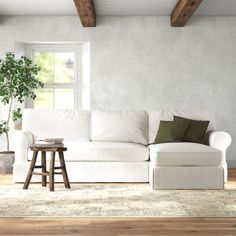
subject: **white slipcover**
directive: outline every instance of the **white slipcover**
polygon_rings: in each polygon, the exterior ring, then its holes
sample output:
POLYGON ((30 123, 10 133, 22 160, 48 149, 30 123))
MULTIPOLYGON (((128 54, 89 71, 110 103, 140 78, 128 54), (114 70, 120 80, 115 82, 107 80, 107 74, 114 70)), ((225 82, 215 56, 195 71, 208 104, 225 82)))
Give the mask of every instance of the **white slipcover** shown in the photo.
POLYGON ((91 141, 107 141, 128 142, 139 143, 147 145, 148 141, 147 140, 148 136, 147 119, 147 115, 145 111, 93 111, 91 114, 91 141))
MULTIPOLYGON (((79 161, 72 162, 68 161, 66 164, 67 171, 70 182, 139 182, 137 183, 144 182, 149 182, 148 174, 148 170, 149 166, 147 161, 143 162, 82 162, 77 162, 79 161)), ((14 164, 13 174, 13 180, 16 182, 24 182, 26 178, 30 165, 29 161, 25 162, 18 162, 14 164)), ((31 181, 36 182, 40 182, 43 177, 34 175, 31 181)), ((55 182, 62 182, 63 180, 61 175, 55 175, 55 182)))
POLYGON ((160 166, 219 166, 223 165, 224 161, 223 157, 223 153, 219 150, 209 146, 196 143, 162 143, 149 146, 150 152, 150 159, 153 164, 160 166))
MULTIPOLYGON (((170 109, 171 110, 160 110, 151 112, 147 123, 147 114, 143 111, 130 111, 110 112, 98 111, 92 112, 92 122, 90 119, 90 114, 85 111, 61 110, 40 110, 26 109, 23 114, 23 131, 16 132, 13 140, 15 152, 15 159, 13 175, 15 182, 24 182, 30 163, 28 156, 28 149, 32 144, 35 138, 40 137, 63 137, 68 150, 65 154, 69 178, 73 182, 145 182, 149 181, 155 189, 190 188, 194 189, 199 188, 215 188, 219 189, 224 187, 223 180, 227 181, 227 174, 226 151, 232 141, 230 135, 224 132, 211 132, 209 139, 210 147, 191 143, 166 144, 150 145, 149 149, 143 145, 154 142, 158 128, 160 120, 172 120, 174 115, 180 116, 192 119, 210 120, 208 131, 215 130, 215 123, 212 113, 205 111, 190 111, 170 109), (92 142, 90 142, 90 121, 92 125, 91 136, 92 142), (148 151, 152 160, 148 161, 148 151), (149 122, 149 139, 148 136, 148 124, 149 122)), ((36 181, 40 180, 40 176, 33 176, 32 180, 36 181)), ((60 176, 55 179, 61 181, 60 176)))
MULTIPOLYGON (((67 151, 65 153, 65 161, 76 161, 83 162, 81 161, 88 162, 86 161, 93 162, 102 162, 106 161, 113 162, 141 162, 149 160, 149 152, 147 147, 141 144, 130 143, 122 142, 65 142, 65 147, 67 147, 67 151)), ((28 160, 32 160, 32 151, 28 151, 28 160)))
POLYGON ((222 167, 200 166, 168 166, 162 167, 164 166, 160 166, 152 167, 150 164, 150 176, 149 180, 151 184, 154 189, 224 189, 224 171, 222 167))
POLYGON ((90 141, 90 113, 84 110, 79 111, 77 110, 52 110, 30 109, 25 109, 23 112, 23 116, 22 131, 29 131, 33 134, 34 138, 61 137, 66 141, 90 141))

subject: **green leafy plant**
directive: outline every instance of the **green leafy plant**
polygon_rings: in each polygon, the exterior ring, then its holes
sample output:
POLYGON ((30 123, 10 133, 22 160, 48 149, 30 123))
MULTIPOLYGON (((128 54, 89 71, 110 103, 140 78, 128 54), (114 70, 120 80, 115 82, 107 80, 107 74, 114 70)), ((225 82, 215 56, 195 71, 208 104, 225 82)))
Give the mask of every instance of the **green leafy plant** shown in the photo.
POLYGON ((33 64, 32 60, 26 57, 22 57, 16 60, 14 53, 8 51, 5 55, 5 59, 1 60, 0 58, 0 101, 5 105, 9 105, 7 119, 0 121, 0 135, 6 134, 7 142, 7 150, 9 153, 9 132, 10 128, 9 125, 11 118, 14 122, 22 118, 21 109, 19 108, 13 111, 13 104, 14 100, 15 100, 21 103, 24 102, 27 97, 34 99, 36 98, 35 92, 38 87, 43 87, 43 83, 37 79, 37 75, 40 69, 38 66, 33 64))

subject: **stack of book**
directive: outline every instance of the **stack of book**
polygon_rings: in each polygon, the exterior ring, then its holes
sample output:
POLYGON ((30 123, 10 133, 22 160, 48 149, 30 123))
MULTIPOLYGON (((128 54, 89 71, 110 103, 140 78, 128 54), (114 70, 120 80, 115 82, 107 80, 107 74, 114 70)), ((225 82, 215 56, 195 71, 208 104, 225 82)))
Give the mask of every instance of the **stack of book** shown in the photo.
POLYGON ((34 143, 33 146, 36 147, 64 147, 64 139, 62 138, 37 138, 34 143))

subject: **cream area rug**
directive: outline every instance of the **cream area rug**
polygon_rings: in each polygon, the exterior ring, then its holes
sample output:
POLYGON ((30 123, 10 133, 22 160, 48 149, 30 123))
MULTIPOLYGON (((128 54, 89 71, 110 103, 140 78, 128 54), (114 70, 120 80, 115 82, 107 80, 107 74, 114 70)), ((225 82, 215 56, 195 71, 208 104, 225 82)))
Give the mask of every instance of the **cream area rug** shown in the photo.
POLYGON ((153 190, 149 184, 109 184, 71 184, 72 189, 66 190, 62 184, 55 184, 55 192, 49 192, 48 188, 43 187, 39 184, 31 184, 28 190, 23 190, 21 184, 13 185, 0 185, 0 217, 15 217, 38 216, 58 217, 97 216, 174 216, 203 217, 236 217, 236 184, 227 184, 225 190, 153 190))

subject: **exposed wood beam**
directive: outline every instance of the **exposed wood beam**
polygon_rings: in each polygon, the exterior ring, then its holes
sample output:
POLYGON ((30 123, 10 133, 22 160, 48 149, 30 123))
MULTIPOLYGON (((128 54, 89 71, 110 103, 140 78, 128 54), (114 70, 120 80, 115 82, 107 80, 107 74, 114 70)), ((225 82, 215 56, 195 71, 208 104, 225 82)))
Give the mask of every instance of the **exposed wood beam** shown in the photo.
POLYGON ((94 4, 93 0, 74 0, 74 2, 81 20, 82 25, 85 27, 96 27, 96 16, 94 4))
POLYGON ((171 15, 171 26, 174 27, 183 27, 191 17, 193 14, 197 9, 202 2, 204 0, 179 0, 173 11, 171 15))

